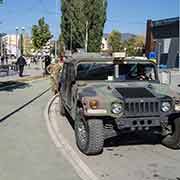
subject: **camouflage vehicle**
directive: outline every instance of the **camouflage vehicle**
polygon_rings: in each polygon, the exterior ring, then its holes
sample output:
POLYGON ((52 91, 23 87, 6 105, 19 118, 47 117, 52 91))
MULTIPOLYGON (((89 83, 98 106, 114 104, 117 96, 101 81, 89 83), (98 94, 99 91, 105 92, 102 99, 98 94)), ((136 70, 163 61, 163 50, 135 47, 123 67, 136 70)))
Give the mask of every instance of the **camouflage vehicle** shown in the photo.
POLYGON ((180 99, 177 94, 171 91, 168 85, 160 83, 157 70, 156 64, 146 59, 136 58, 115 59, 111 57, 104 57, 100 55, 77 56, 79 55, 66 59, 64 64, 59 84, 60 92, 60 110, 62 115, 65 115, 66 111, 74 121, 74 128, 77 145, 84 154, 97 154, 103 151, 104 139, 124 133, 135 132, 144 132, 151 133, 157 130, 162 138, 162 143, 171 148, 180 149, 180 99))

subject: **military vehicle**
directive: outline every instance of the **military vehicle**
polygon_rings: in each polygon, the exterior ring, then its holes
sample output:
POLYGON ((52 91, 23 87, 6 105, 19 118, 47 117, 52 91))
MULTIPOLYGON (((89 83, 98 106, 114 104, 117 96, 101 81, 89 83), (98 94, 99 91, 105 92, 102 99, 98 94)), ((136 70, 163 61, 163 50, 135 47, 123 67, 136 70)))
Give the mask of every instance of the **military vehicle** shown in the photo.
POLYGON ((85 55, 76 55, 65 60, 59 83, 60 97, 60 111, 62 116, 68 113, 74 122, 74 128, 77 145, 82 152, 87 155, 98 154, 102 152, 104 144, 104 140, 107 138, 119 135, 122 133, 139 132, 146 132, 148 133, 159 132, 159 137, 162 137, 162 143, 171 148, 176 149, 180 149, 180 97, 170 89, 168 85, 160 83, 156 64, 147 59, 143 58, 130 57, 128 58, 116 58, 91 54, 85 55))

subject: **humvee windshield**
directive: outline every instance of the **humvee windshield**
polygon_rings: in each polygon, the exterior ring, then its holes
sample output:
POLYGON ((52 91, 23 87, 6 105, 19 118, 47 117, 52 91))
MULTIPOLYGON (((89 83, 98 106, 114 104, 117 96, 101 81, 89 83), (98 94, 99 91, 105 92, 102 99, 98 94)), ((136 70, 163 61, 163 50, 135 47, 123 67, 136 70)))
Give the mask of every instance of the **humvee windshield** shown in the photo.
POLYGON ((156 74, 156 70, 154 65, 149 63, 145 64, 146 63, 122 64, 109 64, 96 63, 92 64, 79 64, 77 68, 77 80, 109 80, 114 81, 112 80, 119 81, 130 81, 137 80, 152 81, 157 80, 156 74))

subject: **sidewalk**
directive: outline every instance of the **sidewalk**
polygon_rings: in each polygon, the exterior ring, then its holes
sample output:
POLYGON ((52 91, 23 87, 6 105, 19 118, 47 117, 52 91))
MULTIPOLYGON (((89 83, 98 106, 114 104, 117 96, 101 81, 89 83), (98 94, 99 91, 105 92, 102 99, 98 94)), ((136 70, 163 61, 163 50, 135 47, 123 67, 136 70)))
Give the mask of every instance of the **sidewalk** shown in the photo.
POLYGON ((22 81, 28 79, 36 78, 39 77, 43 76, 43 70, 41 66, 41 64, 36 64, 38 65, 33 64, 32 63, 30 68, 26 66, 25 65, 23 76, 24 77, 20 78, 17 71, 11 70, 10 71, 8 76, 7 77, 6 73, 0 73, 0 82, 15 81, 19 80, 22 81))

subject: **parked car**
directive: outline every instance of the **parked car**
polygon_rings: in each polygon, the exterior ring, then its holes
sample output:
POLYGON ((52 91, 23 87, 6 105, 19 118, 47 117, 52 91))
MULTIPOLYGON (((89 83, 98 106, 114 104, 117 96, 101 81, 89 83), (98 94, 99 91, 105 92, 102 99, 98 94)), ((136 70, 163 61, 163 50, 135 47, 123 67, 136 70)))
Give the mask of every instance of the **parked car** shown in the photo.
POLYGON ((180 97, 175 93, 170 90, 168 84, 161 84, 158 77, 157 68, 156 64, 147 59, 130 57, 131 58, 115 59, 112 57, 105 57, 95 54, 87 54, 89 55, 69 57, 69 58, 65 60, 59 83, 60 97, 60 107, 61 115, 69 114, 74 121, 75 127, 74 129, 77 145, 84 154, 97 154, 103 151, 104 139, 119 135, 123 133, 136 132, 140 132, 144 131, 148 133, 159 132, 159 136, 162 136, 162 143, 167 146, 174 149, 180 149, 180 97))

